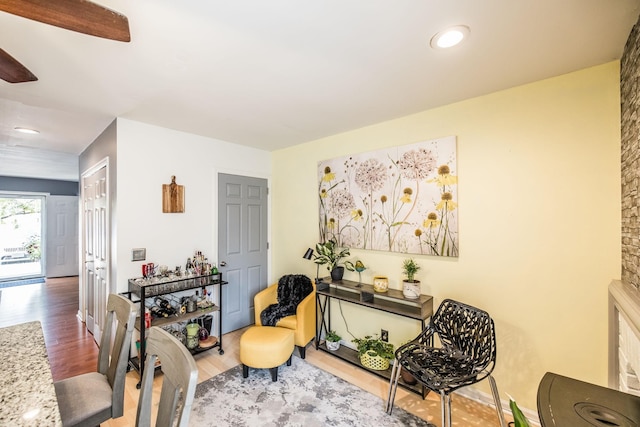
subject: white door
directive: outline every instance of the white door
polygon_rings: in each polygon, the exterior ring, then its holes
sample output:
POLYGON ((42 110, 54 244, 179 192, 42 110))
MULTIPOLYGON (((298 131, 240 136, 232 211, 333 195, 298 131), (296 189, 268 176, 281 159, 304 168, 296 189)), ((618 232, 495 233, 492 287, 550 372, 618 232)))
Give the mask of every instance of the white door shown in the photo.
POLYGON ((107 209, 108 204, 107 177, 107 169, 105 165, 91 174, 82 177, 83 223, 83 283, 85 299, 85 317, 87 328, 94 336, 95 342, 100 342, 101 331, 104 325, 106 310, 106 303, 108 295, 108 258, 107 243, 108 233, 107 226, 108 222, 107 209))
POLYGON ((78 276, 78 196, 46 196, 46 221, 47 225, 46 254, 46 272, 45 276, 49 278, 55 277, 78 276))
POLYGON ((267 286, 267 262, 268 258, 267 225, 267 183, 265 179, 223 174, 218 174, 218 253, 223 280, 229 283, 222 287, 221 315, 222 319, 222 333, 226 333, 254 323, 254 308, 253 301, 255 294, 267 286))

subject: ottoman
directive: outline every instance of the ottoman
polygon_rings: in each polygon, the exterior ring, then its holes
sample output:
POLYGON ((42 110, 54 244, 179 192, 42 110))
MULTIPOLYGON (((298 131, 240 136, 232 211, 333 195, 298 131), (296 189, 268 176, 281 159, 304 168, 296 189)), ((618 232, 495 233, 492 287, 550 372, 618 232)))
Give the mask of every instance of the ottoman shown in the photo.
POLYGON ((249 367, 253 368, 268 369, 270 370, 272 381, 277 381, 278 367, 286 361, 289 367, 291 364, 291 358, 294 348, 294 331, 289 329, 277 327, 263 326, 253 326, 246 330, 240 338, 240 360, 243 365, 243 378, 247 378, 249 367))

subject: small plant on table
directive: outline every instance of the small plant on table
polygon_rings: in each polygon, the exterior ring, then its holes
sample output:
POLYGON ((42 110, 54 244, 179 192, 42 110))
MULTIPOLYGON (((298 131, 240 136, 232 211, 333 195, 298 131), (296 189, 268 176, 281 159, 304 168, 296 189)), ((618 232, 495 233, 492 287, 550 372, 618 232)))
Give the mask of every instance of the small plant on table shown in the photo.
POLYGON ((337 350, 340 346, 340 341, 342 337, 332 330, 327 333, 325 337, 326 345, 329 350, 337 350))
POLYGON ((356 344, 361 363, 366 367, 375 370, 386 370, 389 366, 389 361, 395 357, 394 350, 394 346, 390 343, 383 341, 380 337, 368 335, 361 339, 357 337, 351 341, 356 344))

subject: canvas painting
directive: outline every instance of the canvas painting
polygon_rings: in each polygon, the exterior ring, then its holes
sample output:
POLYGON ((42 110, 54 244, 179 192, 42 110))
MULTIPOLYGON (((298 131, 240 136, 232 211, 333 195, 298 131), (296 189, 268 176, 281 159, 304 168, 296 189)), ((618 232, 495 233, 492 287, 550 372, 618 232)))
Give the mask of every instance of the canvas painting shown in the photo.
POLYGON ((322 161, 318 163, 319 230, 321 243, 333 239, 338 245, 353 248, 450 257, 457 257, 459 252, 456 153, 456 140, 455 135, 427 141, 322 161))

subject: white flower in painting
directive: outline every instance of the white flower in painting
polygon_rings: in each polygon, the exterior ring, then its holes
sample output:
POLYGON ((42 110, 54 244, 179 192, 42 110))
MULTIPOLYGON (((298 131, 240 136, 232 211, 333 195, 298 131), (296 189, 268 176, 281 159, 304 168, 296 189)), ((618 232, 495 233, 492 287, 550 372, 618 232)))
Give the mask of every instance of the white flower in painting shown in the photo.
POLYGON ((338 218, 342 218, 348 215, 351 215, 352 210, 356 207, 353 196, 351 193, 344 189, 334 191, 330 196, 329 208, 334 217, 338 218))
POLYGON ((401 159, 397 163, 403 177, 413 180, 422 180, 427 178, 434 170, 436 166, 436 160, 431 151, 424 148, 419 148, 421 149, 409 151, 403 154, 401 159))
POLYGON ((371 158, 358 165, 356 172, 355 179, 356 184, 360 187, 362 191, 369 192, 377 191, 382 188, 387 178, 387 175, 385 167, 379 160, 371 158))

